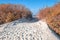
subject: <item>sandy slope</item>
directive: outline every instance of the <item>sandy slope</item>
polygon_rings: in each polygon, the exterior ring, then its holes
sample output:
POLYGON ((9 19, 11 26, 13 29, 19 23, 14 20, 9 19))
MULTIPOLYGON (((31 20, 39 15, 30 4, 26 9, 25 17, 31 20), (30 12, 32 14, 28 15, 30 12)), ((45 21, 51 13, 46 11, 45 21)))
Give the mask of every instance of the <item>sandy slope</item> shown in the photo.
POLYGON ((57 35, 53 33, 54 32, 49 29, 47 24, 45 23, 47 22, 40 21, 42 20, 35 22, 23 22, 19 20, 15 21, 10 23, 8 23, 1 25, 0 26, 0 40, 59 40, 60 38, 60 36, 57 36, 57 35))

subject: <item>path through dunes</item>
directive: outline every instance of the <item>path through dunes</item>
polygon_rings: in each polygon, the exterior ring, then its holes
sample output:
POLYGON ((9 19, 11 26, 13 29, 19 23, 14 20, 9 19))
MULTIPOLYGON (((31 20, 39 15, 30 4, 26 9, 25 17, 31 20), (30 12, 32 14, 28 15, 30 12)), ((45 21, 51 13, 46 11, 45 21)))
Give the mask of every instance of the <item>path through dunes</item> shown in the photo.
POLYGON ((53 33, 52 30, 50 30, 47 24, 45 24, 47 23, 42 21, 42 20, 35 22, 23 22, 19 20, 17 20, 10 23, 8 23, 1 25, 0 26, 0 40, 59 40, 60 38, 60 37, 53 33))

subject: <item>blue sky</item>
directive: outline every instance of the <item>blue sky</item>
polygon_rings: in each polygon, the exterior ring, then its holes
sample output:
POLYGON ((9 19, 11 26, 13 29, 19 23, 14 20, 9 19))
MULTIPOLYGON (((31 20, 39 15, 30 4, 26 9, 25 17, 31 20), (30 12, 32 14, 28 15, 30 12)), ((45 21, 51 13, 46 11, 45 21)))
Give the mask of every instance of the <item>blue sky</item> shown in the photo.
POLYGON ((0 4, 20 4, 24 5, 28 8, 34 13, 32 14, 36 14, 37 13, 39 9, 45 8, 47 5, 47 7, 51 7, 52 6, 58 2, 57 0, 0 0, 0 4))

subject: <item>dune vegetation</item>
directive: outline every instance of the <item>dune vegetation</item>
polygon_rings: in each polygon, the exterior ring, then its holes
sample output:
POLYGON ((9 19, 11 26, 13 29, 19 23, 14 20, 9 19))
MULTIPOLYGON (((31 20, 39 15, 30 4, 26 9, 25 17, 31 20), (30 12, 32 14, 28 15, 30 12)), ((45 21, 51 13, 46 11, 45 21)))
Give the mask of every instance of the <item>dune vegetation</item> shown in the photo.
POLYGON ((32 14, 30 10, 24 6, 20 5, 10 4, 0 4, 0 24, 1 24, 13 21, 19 19, 24 18, 29 19, 27 18, 32 18, 32 14))
POLYGON ((38 19, 44 19, 44 22, 45 20, 51 29, 52 27, 52 31, 53 30, 60 35, 60 3, 57 4, 52 7, 50 7, 40 10, 37 16, 38 16, 38 19))

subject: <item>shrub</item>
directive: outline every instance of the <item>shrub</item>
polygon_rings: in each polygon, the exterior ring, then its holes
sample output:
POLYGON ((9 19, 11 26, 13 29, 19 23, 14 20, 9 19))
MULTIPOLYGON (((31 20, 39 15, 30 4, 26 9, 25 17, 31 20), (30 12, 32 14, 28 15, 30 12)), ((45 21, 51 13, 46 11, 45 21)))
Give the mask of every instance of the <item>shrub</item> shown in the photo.
POLYGON ((27 18, 32 18, 32 14, 30 10, 25 7, 21 5, 17 5, 16 3, 16 5, 12 4, 0 4, 0 24, 1 24, 13 21, 19 19, 24 18, 29 19, 27 18))
POLYGON ((60 3, 57 4, 52 7, 43 9, 44 10, 41 10, 37 16, 39 16, 39 19, 45 19, 50 28, 52 28, 52 30, 53 30, 60 35, 60 3))

